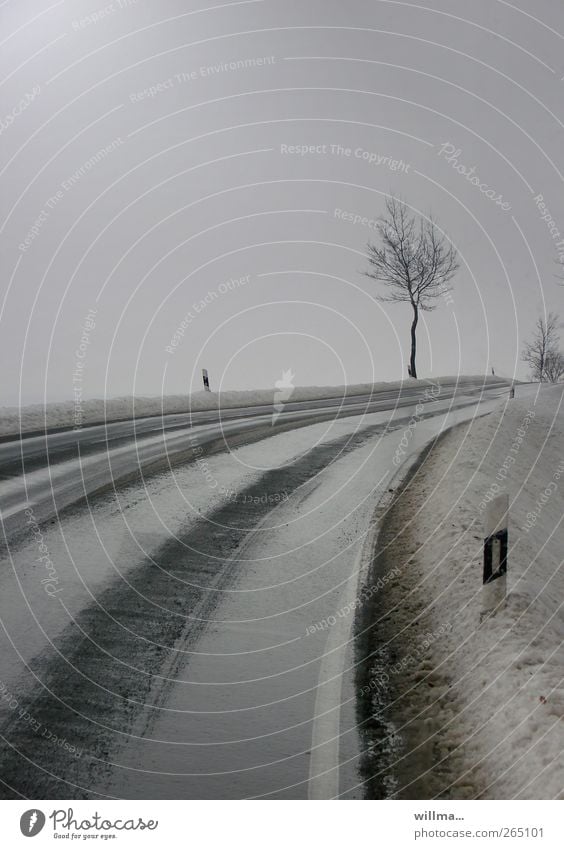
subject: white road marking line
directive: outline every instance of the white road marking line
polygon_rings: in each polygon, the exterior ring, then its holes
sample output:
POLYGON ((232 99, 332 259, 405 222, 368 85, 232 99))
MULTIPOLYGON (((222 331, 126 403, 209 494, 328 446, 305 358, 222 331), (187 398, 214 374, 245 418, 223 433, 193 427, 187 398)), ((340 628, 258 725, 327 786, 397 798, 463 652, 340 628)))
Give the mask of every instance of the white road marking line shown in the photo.
MULTIPOLYGON (((308 790, 309 799, 332 799, 338 796, 339 784, 340 712, 344 667, 354 620, 354 613, 341 616, 336 615, 336 622, 329 630, 320 670, 314 710, 308 790)), ((355 559, 353 570, 340 595, 337 610, 342 610, 352 603, 358 596, 360 577, 367 567, 367 560, 372 554, 377 525, 371 522, 368 532, 361 543, 355 559)))

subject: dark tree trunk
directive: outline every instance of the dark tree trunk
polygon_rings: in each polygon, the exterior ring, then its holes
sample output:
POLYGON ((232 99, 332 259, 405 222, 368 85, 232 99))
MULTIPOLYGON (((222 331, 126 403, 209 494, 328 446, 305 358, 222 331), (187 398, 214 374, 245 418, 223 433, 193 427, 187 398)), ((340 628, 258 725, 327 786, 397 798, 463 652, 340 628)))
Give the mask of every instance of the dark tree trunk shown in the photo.
POLYGON ((412 304, 414 316, 411 326, 411 344, 410 367, 410 374, 412 378, 417 378, 416 365, 416 329, 418 321, 418 309, 416 304, 412 304))

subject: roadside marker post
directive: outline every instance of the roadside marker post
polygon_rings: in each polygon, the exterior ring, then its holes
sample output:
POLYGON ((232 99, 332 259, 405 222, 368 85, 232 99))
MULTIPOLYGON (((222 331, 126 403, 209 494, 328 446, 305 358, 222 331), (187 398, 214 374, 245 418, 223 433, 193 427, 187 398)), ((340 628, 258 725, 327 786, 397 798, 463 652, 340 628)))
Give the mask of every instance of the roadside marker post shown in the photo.
POLYGON ((482 605, 481 620, 493 613, 505 602, 506 594, 507 561, 508 545, 508 523, 509 501, 508 494, 502 494, 493 499, 488 505, 486 511, 484 530, 483 585, 482 590, 482 605))
POLYGON ((211 391, 210 389, 208 373, 207 369, 203 368, 202 373, 203 383, 205 391, 211 391))

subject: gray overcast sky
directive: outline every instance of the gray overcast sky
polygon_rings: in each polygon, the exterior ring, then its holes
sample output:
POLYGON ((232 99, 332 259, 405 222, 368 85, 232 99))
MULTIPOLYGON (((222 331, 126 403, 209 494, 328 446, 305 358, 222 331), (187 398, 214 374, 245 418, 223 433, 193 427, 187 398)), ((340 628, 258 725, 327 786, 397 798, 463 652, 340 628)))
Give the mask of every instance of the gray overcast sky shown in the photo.
POLYGON ((335 209, 372 219, 382 212, 386 194, 401 195, 416 211, 431 212, 462 255, 452 299, 424 317, 420 332, 420 375, 483 373, 493 364, 500 373, 525 375, 518 353, 538 314, 562 310, 564 289, 557 281, 558 240, 564 238, 563 147, 564 7, 559 0, 398 2, 370 0, 260 0, 226 3, 189 2, 8 0, 1 5, 1 134, 2 404, 71 398, 79 349, 84 396, 175 393, 200 388, 199 369, 208 367, 214 389, 270 387, 290 368, 296 385, 351 383, 399 378, 407 373, 409 306, 377 303, 378 285, 363 277, 365 242, 374 235, 370 225, 341 220, 335 209), (480 179, 482 190, 454 168, 458 163, 480 179), (312 146, 304 155, 286 150, 290 146, 312 146))

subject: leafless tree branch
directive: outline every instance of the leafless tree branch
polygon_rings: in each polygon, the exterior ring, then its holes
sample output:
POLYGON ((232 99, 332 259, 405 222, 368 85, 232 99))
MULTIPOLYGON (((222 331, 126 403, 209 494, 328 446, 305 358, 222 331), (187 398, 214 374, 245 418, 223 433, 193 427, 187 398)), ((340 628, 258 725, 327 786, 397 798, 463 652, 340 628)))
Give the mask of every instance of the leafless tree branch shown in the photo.
POLYGON ((550 312, 546 318, 538 317, 532 339, 524 344, 521 359, 530 366, 532 379, 541 382, 558 382, 564 374, 564 355, 560 352, 558 331, 559 325, 559 318, 557 314, 550 312))
POLYGON ((432 218, 425 219, 410 213, 405 203, 397 198, 391 197, 386 200, 386 212, 379 220, 377 228, 380 244, 367 244, 367 258, 369 267, 364 275, 383 284, 388 290, 377 296, 381 302, 410 302, 414 314, 411 331, 410 375, 416 377, 416 366, 415 362, 416 346, 415 330, 417 325, 419 310, 430 311, 436 307, 438 298, 451 290, 449 284, 459 267, 456 250, 440 233, 432 218))

